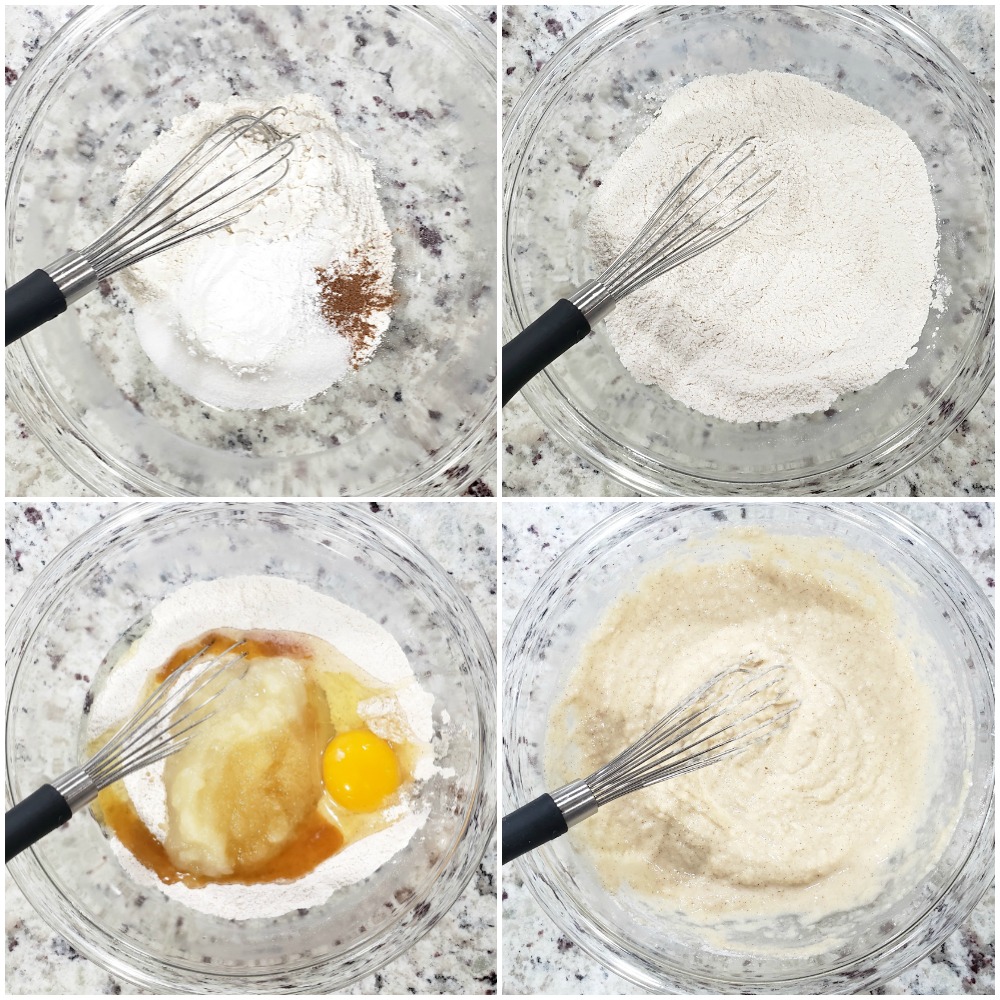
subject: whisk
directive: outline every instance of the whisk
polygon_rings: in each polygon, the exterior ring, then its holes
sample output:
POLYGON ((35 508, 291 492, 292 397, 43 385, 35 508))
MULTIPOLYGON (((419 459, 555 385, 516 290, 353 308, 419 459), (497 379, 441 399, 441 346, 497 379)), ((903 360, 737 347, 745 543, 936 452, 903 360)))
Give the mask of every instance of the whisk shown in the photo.
POLYGON ((568 828, 595 814, 599 808, 620 797, 743 752, 768 738, 785 725, 798 704, 787 693, 788 668, 781 664, 762 668, 762 661, 749 658, 738 666, 719 673, 681 702, 634 743, 593 774, 542 795, 502 819, 502 860, 503 864, 566 833, 568 828))
POLYGON ((185 241, 227 227, 245 214, 286 175, 297 135, 283 136, 266 118, 286 109, 276 107, 259 116, 245 114, 234 116, 201 141, 144 194, 140 201, 118 222, 82 251, 71 251, 45 268, 36 270, 5 291, 5 333, 6 346, 65 311, 69 303, 93 291, 104 278, 185 241), (261 138, 267 147, 262 150, 239 140, 261 138))
POLYGON ((179 751, 190 741, 193 731, 215 713, 208 707, 238 675, 234 670, 229 678, 222 676, 247 656, 238 641, 219 654, 206 658, 210 646, 206 645, 168 676, 101 750, 85 763, 68 771, 50 783, 42 786, 5 814, 6 862, 64 823, 93 800, 99 792, 123 778, 179 751))
POLYGON ((596 322, 612 311, 623 298, 670 270, 713 247, 746 224, 773 195, 772 184, 779 171, 763 179, 754 161, 756 137, 749 137, 720 159, 718 145, 708 152, 669 193, 634 240, 599 277, 580 286, 567 298, 562 298, 502 348, 502 397, 504 406, 531 379, 589 333, 596 322))

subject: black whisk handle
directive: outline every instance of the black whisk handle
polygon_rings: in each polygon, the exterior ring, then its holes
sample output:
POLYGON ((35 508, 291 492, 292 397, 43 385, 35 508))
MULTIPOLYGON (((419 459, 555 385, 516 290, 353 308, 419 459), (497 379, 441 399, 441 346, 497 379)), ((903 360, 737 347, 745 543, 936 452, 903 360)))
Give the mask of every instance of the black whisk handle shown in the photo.
POLYGON ((38 269, 8 288, 5 293, 5 346, 8 346, 29 332, 53 319, 66 310, 67 304, 65 296, 51 276, 44 270, 38 269))
POLYGON ((580 309, 567 299, 561 299, 502 348, 502 400, 504 406, 531 379, 570 348, 581 341, 590 331, 590 324, 580 309))
POLYGON ((568 828, 565 817, 550 794, 545 793, 502 819, 502 863, 505 864, 527 852, 566 833, 568 828))
POLYGON ((5 832, 6 862, 69 820, 73 814, 66 800, 52 785, 47 784, 42 786, 7 812, 5 816, 5 832))

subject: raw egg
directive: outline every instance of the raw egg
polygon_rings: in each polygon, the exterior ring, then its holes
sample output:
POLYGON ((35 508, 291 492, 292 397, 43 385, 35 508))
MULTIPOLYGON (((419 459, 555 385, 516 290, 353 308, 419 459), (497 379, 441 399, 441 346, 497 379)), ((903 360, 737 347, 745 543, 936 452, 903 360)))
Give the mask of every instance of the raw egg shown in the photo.
POLYGON ((354 730, 339 734, 327 745, 323 757, 323 777, 326 790, 339 805, 354 812, 375 812, 401 784, 400 768, 395 752, 388 742, 367 730, 354 730))

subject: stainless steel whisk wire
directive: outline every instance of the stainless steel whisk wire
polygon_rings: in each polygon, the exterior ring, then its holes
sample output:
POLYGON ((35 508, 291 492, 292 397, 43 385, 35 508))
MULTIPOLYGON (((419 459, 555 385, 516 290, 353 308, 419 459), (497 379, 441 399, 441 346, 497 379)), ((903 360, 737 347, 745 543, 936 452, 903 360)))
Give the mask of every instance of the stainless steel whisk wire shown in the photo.
POLYGON ((738 668, 749 672, 747 677, 714 700, 712 690, 727 686, 728 674, 717 676, 695 691, 631 745, 585 780, 599 806, 653 784, 700 768, 742 752, 769 735, 794 710, 791 705, 772 715, 760 717, 771 704, 781 704, 786 697, 782 667, 774 666, 758 672, 745 667, 738 668), (738 718, 726 718, 732 710, 738 714, 738 718), (753 722, 749 729, 739 730, 742 725, 753 722), (761 708, 761 695, 768 704, 761 708), (711 728, 717 722, 720 728, 711 728))
POLYGON ((270 191, 285 178, 298 135, 283 135, 267 118, 287 110, 277 106, 258 116, 246 114, 234 116, 200 141, 151 186, 128 212, 82 251, 71 251, 46 267, 38 269, 5 291, 5 341, 8 346, 26 333, 61 314, 71 302, 93 291, 100 282, 121 270, 182 243, 228 227, 252 209, 270 191), (257 150, 251 140, 264 139, 264 149, 257 150))
POLYGON ((99 751, 86 761, 43 785, 5 813, 5 848, 7 861, 67 821, 76 813, 94 800, 100 791, 133 773, 165 759, 188 745, 196 728, 213 716, 217 708, 210 707, 238 675, 233 668, 247 657, 239 640, 216 655, 203 659, 211 646, 204 646, 161 682, 146 700, 99 751))
POLYGON ((229 226, 252 208, 259 198, 283 179, 289 170, 288 158, 293 150, 296 136, 284 137, 265 119, 285 108, 273 108, 259 117, 244 115, 232 118, 206 137, 149 189, 127 215, 81 252, 100 279, 185 241, 229 226), (199 190, 188 200, 167 210, 171 204, 213 160, 219 159, 253 130, 258 130, 273 144, 209 187, 199 190), (230 195, 240 195, 240 200, 226 210, 222 218, 215 217, 180 232, 175 231, 210 209, 215 209, 230 195), (267 179, 246 194, 246 187, 263 178, 267 179), (134 228, 137 219, 144 228, 134 228))
POLYGON ((799 703, 790 698, 786 685, 789 670, 781 664, 765 668, 760 660, 749 659, 736 668, 719 673, 689 695, 635 741, 587 778, 576 780, 539 797, 504 818, 502 830, 502 857, 504 863, 567 832, 570 827, 589 817, 615 799, 739 754, 766 740, 785 725, 799 703))
POLYGON ((587 335, 595 323, 609 313, 619 301, 651 281, 717 245, 747 224, 772 198, 778 170, 764 177, 762 168, 751 163, 756 154, 756 137, 747 138, 716 162, 719 146, 711 148, 667 194, 629 246, 597 277, 586 282, 569 295, 561 299, 502 347, 502 398, 504 405, 531 379, 587 335))
MULTIPOLYGON (((643 285, 711 248, 745 225, 773 196, 771 185, 778 175, 775 171, 747 194, 748 189, 763 171, 759 167, 718 198, 713 200, 727 180, 755 155, 751 136, 728 154, 703 177, 698 174, 710 161, 715 151, 711 151, 695 164, 666 197, 635 239, 596 281, 606 287, 610 284, 609 294, 616 300, 624 298, 643 285), (685 187, 697 178, 690 190, 683 194, 685 187)), ((591 312, 594 322, 599 317, 591 312)))
MULTIPOLYGON (((67 775, 83 772, 97 791, 182 749, 189 743, 196 728, 210 716, 204 712, 225 690, 225 683, 203 698, 197 697, 245 657, 245 653, 236 651, 240 643, 235 642, 215 657, 199 672, 193 674, 185 667, 206 654, 210 647, 206 645, 162 682, 113 737, 94 756, 67 775)), ((60 791, 60 778, 52 783, 60 791)))

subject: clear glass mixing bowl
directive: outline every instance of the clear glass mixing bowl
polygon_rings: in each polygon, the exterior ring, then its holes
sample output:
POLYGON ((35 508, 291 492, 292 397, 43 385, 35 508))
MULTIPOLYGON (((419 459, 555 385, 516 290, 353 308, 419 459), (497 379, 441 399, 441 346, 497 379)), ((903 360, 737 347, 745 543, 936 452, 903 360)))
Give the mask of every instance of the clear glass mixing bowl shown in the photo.
POLYGON ((909 520, 871 504, 798 503, 633 504, 602 522, 571 545, 532 589, 504 642, 503 722, 506 812, 548 790, 542 760, 550 713, 594 626, 617 597, 690 539, 711 550, 712 539, 728 522, 765 528, 769 532, 837 539, 875 558, 885 569, 885 582, 895 596, 902 618, 943 652, 932 668, 948 725, 943 760, 945 777, 929 809, 932 819, 951 815, 967 774, 969 785, 957 823, 936 865, 904 898, 883 900, 850 917, 854 933, 845 943, 807 958, 793 952, 723 951, 706 940, 693 947, 682 929, 624 889, 610 893, 569 835, 531 852, 517 861, 528 889, 559 930, 607 968, 653 992, 817 994, 867 992, 919 960, 959 926, 989 886, 994 870, 994 613, 987 598, 955 558, 909 520))
POLYGON ((639 494, 805 494, 862 493, 893 477, 929 452, 957 427, 991 382, 994 368, 994 115, 982 89, 954 57, 909 20, 887 7, 661 6, 615 9, 581 30, 549 62, 509 118, 503 137, 504 217, 504 340, 511 338, 555 300, 597 273, 583 234, 597 184, 673 89, 700 76, 754 70, 796 72, 879 110, 904 128, 924 155, 932 185, 941 236, 940 268, 952 286, 944 314, 931 313, 909 367, 840 400, 826 411, 775 423, 733 424, 700 414, 674 401, 659 389, 638 384, 623 367, 601 326, 524 388, 524 397, 543 423, 581 456, 639 494))
POLYGON ((115 217, 114 201, 124 169, 172 119, 200 103, 238 95, 275 101, 302 90, 319 96, 376 169, 376 180, 397 253, 394 320, 371 364, 297 410, 225 411, 203 405, 177 388, 149 362, 134 333, 132 317, 109 298, 93 293, 7 351, 7 391, 28 425, 62 464, 99 495, 326 496, 457 494, 495 462, 496 196, 495 42, 477 15, 455 7, 231 6, 174 5, 133 7, 99 5, 79 12, 37 55, 10 94, 7 107, 6 172, 7 284, 89 242, 115 217))
POLYGON ((79 762, 80 742, 96 669, 120 636, 168 594, 190 581, 229 575, 268 573, 294 579, 354 607, 381 622, 401 645, 422 685, 434 694, 435 739, 441 765, 454 773, 423 786, 432 809, 426 824, 402 851, 370 877, 334 894, 326 904, 267 920, 230 921, 198 913, 159 892, 132 882, 119 865, 98 822, 88 810, 8 864, 8 870, 37 912, 79 951, 113 974, 156 994, 221 992, 234 993, 335 992, 399 956, 428 931, 453 904, 477 869, 495 826, 495 658, 489 639, 473 610, 442 568, 399 532, 360 510, 330 505, 179 503, 164 506, 134 505, 100 523, 62 551, 39 576, 8 619, 6 645, 6 807, 79 762))

